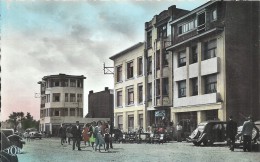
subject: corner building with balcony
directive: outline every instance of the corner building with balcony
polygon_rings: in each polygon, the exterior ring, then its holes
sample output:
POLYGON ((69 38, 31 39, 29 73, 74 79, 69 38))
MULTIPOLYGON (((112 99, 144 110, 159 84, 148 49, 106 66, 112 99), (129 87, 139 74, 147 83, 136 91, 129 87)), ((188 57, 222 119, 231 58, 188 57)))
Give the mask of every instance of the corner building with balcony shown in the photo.
POLYGON ((167 47, 173 58, 173 106, 171 109, 171 119, 175 122, 182 122, 187 125, 196 125, 202 121, 216 119, 227 121, 230 114, 242 125, 245 116, 251 115, 255 120, 260 119, 260 91, 259 86, 260 78, 259 35, 259 2, 237 2, 215 1, 211 1, 199 7, 176 19, 173 19, 169 22, 171 26, 171 45, 167 47))
POLYGON ((144 65, 144 43, 140 42, 131 47, 110 57, 110 59, 114 61, 114 70, 115 68, 114 77, 114 126, 126 132, 130 131, 134 131, 142 127, 146 130, 146 121, 145 96, 145 92, 146 86, 145 88, 144 65))
POLYGON ((150 21, 145 23, 145 49, 144 53, 145 57, 145 81, 147 89, 146 90, 146 96, 147 118, 147 125, 154 126, 167 126, 171 120, 171 108, 173 105, 173 90, 173 75, 172 70, 173 66, 172 55, 165 48, 171 44, 171 26, 169 22, 173 19, 180 17, 188 12, 187 10, 179 9, 174 5, 163 11, 159 15, 155 15, 150 21))
POLYGON ((74 124, 78 121, 83 124, 84 123, 83 114, 83 102, 84 90, 83 92, 84 84, 84 79, 87 78, 82 75, 78 76, 74 75, 59 74, 55 75, 44 76, 38 83, 41 87, 41 97, 40 120, 40 130, 45 131, 53 135, 53 136, 57 136, 61 123, 65 125, 74 124))

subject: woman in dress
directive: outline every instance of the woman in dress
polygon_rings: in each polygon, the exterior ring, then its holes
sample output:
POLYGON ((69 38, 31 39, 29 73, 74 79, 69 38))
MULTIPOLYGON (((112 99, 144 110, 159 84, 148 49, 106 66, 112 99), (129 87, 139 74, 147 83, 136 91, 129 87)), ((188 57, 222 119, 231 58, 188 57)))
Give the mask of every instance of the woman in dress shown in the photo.
POLYGON ((89 141, 90 142, 93 149, 94 149, 95 138, 97 137, 95 137, 93 131, 94 133, 94 129, 96 125, 97 124, 93 121, 89 127, 89 134, 90 138, 89 141))
POLYGON ((89 126, 90 125, 86 124, 85 125, 82 132, 83 141, 84 141, 86 147, 86 142, 88 142, 88 146, 90 146, 89 138, 90 140, 89 131, 89 126))

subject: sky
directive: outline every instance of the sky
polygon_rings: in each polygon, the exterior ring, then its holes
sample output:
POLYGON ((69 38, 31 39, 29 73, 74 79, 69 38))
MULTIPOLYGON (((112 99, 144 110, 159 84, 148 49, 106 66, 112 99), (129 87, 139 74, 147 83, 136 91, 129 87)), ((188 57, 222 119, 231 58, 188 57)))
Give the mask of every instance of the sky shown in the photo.
POLYGON ((5 121, 12 112, 30 112, 34 118, 38 120, 40 116, 40 98, 35 98, 35 93, 40 93, 40 85, 36 83, 47 75, 53 75, 61 73, 72 75, 83 75, 87 77, 84 82, 84 117, 87 113, 88 107, 88 94, 91 89, 95 92, 103 91, 105 86, 113 90, 113 75, 103 75, 103 63, 105 62, 107 66, 113 66, 113 62, 108 58, 139 42, 144 41, 144 23, 150 21, 154 15, 158 14, 172 5, 182 9, 191 10, 205 3, 205 0, 130 0, 102 0, 104 1, 85 0, 2 0, 0 4, 1 18, 0 22, 1 26, 1 77, 2 89, 1 87, 2 104, 1 121, 5 121))

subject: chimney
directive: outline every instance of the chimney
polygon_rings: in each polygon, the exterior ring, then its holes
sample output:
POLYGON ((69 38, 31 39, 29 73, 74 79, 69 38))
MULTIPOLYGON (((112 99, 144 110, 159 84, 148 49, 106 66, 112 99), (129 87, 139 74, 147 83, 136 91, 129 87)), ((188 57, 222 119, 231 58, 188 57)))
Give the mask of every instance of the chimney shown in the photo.
POLYGON ((92 90, 88 92, 90 93, 88 94, 93 94, 93 90, 92 90))
POLYGON ((107 87, 105 87, 105 91, 108 91, 110 89, 107 87))

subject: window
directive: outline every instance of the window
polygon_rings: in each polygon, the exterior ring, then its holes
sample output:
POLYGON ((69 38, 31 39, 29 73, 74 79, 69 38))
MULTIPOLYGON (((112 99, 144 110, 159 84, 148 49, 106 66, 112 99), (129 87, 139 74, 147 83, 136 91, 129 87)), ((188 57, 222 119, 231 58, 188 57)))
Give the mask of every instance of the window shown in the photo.
POLYGON ((70 102, 76 102, 76 95, 74 93, 70 93, 70 102))
POLYGON ((77 102, 82 102, 82 94, 77 94, 77 102))
POLYGON ((117 107, 121 107, 122 105, 122 91, 117 91, 117 107))
POLYGON ((70 116, 75 116, 75 108, 70 108, 70 116))
POLYGON ((76 87, 76 80, 72 79, 70 81, 70 87, 76 87))
POLYGON ((152 83, 148 83, 147 85, 147 89, 148 93, 147 91, 147 96, 148 98, 146 99, 151 100, 152 100, 152 83))
POLYGON ((55 112, 54 116, 60 116, 60 111, 59 110, 55 110, 55 112))
POLYGON ((60 93, 53 93, 53 102, 60 102, 60 93))
POLYGON ((186 52, 185 51, 181 51, 180 53, 179 51, 178 57, 178 61, 179 67, 185 66, 186 64, 186 52))
POLYGON ((143 85, 138 85, 138 103, 141 104, 143 103, 143 85))
POLYGON ((190 31, 196 28, 197 26, 197 20, 193 19, 195 20, 191 20, 182 24, 179 26, 178 27, 178 33, 179 35, 190 31))
POLYGON ((117 82, 121 82, 122 80, 122 65, 121 65, 117 67, 116 66, 117 77, 116 75, 117 81, 117 82))
POLYGON ((52 84, 53 83, 52 87, 53 86, 54 87, 59 87, 60 85, 60 81, 58 80, 53 80, 52 84))
POLYGON ((128 88, 127 91, 128 100, 127 104, 130 105, 134 104, 134 88, 128 88))
POLYGON ((197 78, 193 78, 192 80, 191 78, 192 86, 192 96, 198 95, 198 79, 197 78))
POLYGON ((150 32, 147 32, 147 48, 153 47, 152 46, 152 31, 148 31, 150 32))
POLYGON ((162 91, 164 92, 162 92, 164 96, 165 94, 165 96, 169 95, 169 83, 168 78, 163 78, 163 82, 162 89, 163 87, 162 91))
POLYGON ((120 115, 118 117, 118 129, 122 130, 123 128, 123 117, 124 116, 120 115))
POLYGON ((128 63, 127 64, 127 79, 133 78, 133 61, 132 61, 128 63))
POLYGON ((159 27, 158 28, 158 34, 157 38, 159 39, 160 38, 167 38, 167 24, 165 24, 159 27))
POLYGON ((210 14, 210 20, 213 21, 217 20, 217 10, 215 9, 211 11, 210 14))
POLYGON ((160 79, 157 79, 156 82, 156 96, 160 96, 160 79))
POLYGON ((148 74, 152 74, 152 56, 149 56, 147 62, 147 72, 148 74))
POLYGON ((67 78, 64 82, 65 87, 68 87, 69 83, 68 85, 68 80, 67 78))
POLYGON ((81 80, 77 80, 77 87, 82 87, 82 83, 81 80))
POLYGON ((139 114, 139 123, 138 123, 140 127, 143 127, 143 114, 139 114))
POLYGON ((178 94, 179 98, 184 97, 186 97, 186 81, 179 81, 178 84, 178 94))
POLYGON ((134 129, 134 115, 128 115, 128 131, 133 131, 134 129))
POLYGON ((47 94, 46 97, 47 98, 46 102, 49 103, 50 101, 50 94, 47 94))
POLYGON ((207 41, 204 45, 205 49, 204 54, 204 60, 205 60, 216 57, 217 43, 215 38, 214 40, 212 40, 208 42, 207 41))
POLYGON ((165 50, 163 50, 162 60, 163 58, 162 62, 163 60, 163 66, 168 66, 169 62, 168 63, 169 56, 168 52, 165 50))
POLYGON ((65 93, 65 102, 69 102, 69 94, 67 93, 65 93))
POLYGON ((157 50, 156 55, 156 69, 159 70, 160 68, 160 50, 157 50))
POLYGON ((138 75, 142 75, 143 73, 143 60, 141 56, 139 59, 138 57, 138 75))
POLYGON ((207 94, 212 93, 216 93, 217 91, 217 75, 215 74, 213 75, 211 75, 205 76, 205 93, 207 94))
POLYGON ((191 63, 196 63, 198 60, 198 55, 197 46, 193 46, 191 49, 191 63))
POLYGON ((203 12, 197 15, 198 27, 197 29, 198 33, 205 31, 205 18, 206 20, 205 16, 206 16, 205 12, 203 12))

